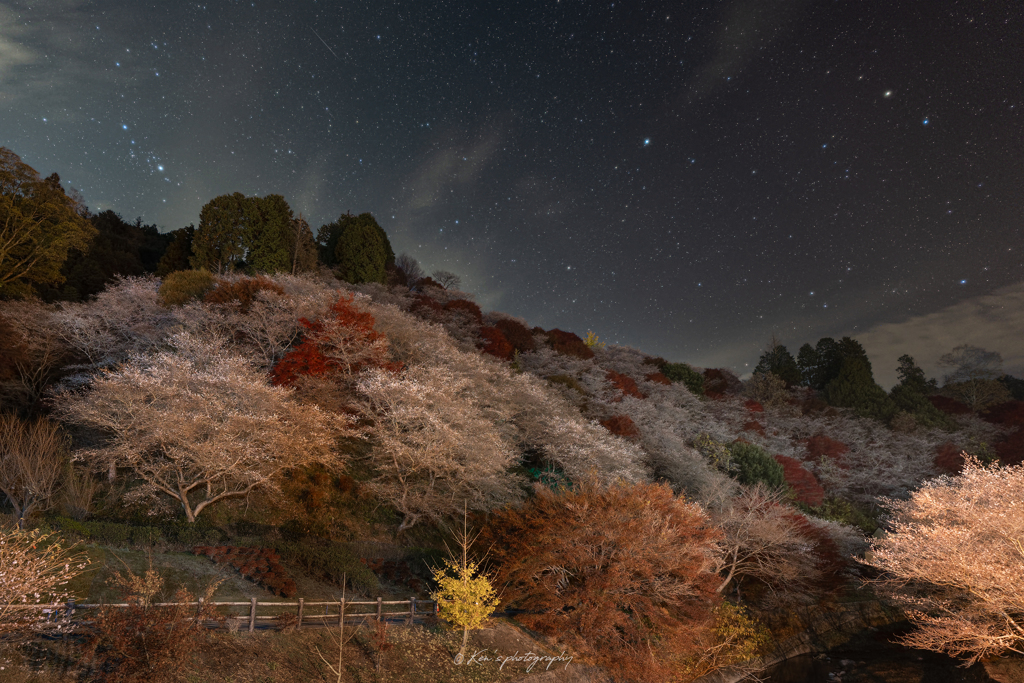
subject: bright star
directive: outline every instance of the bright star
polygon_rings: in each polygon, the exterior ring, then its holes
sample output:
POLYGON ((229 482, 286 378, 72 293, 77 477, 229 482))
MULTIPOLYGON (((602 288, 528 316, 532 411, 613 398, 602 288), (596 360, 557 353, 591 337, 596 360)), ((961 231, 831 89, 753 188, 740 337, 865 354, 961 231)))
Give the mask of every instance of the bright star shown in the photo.
POLYGON ((158 165, 158 167, 157 167, 159 171, 164 171, 164 167, 162 165, 158 165))
POLYGON ((926 118, 922 120, 922 125, 927 125, 929 124, 929 120, 930 119, 926 118))
POLYGON ((894 91, 888 90, 884 92, 884 97, 889 98, 887 97, 891 97, 894 91))
POLYGON ((650 144, 650 140, 649 138, 645 138, 644 141, 644 146, 648 146, 650 144))

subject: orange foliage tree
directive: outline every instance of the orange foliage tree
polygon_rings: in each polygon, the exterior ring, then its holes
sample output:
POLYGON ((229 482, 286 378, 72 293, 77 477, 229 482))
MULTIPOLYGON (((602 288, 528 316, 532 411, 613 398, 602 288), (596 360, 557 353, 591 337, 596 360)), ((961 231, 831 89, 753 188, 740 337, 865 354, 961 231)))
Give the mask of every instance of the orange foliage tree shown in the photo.
POLYGON ((302 376, 314 377, 338 376, 350 379, 366 368, 373 367, 394 370, 400 369, 400 364, 389 362, 387 338, 374 330, 375 321, 373 316, 353 305, 354 295, 341 296, 333 305, 327 315, 313 322, 306 319, 300 320, 306 330, 303 341, 285 355, 273 370, 273 380, 276 385, 292 386, 302 376))
POLYGON ((558 637, 575 650, 591 656, 625 680, 664 681, 692 650, 696 636, 709 626, 719 580, 714 572, 720 536, 699 505, 677 498, 666 484, 616 484, 609 487, 586 481, 574 489, 555 492, 543 488, 523 507, 506 509, 494 515, 484 534, 496 567, 495 584, 504 586, 503 602, 529 611, 518 618, 529 626, 558 637))

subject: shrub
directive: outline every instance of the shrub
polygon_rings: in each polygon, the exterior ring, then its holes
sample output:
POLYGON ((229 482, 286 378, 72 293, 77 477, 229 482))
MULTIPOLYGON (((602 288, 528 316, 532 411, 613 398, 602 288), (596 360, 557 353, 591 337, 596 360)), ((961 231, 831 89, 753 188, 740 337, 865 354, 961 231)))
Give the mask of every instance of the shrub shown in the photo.
POLYGON ((53 533, 46 534, 35 531, 25 531, 0 527, 0 635, 26 633, 37 620, 39 612, 21 612, 20 605, 63 603, 70 597, 65 588, 66 584, 85 569, 89 558, 78 552, 74 544, 69 546, 53 533))
POLYGON ((705 395, 705 377, 694 370, 687 363, 664 363, 661 367, 661 373, 672 382, 681 382, 693 394, 699 396, 705 395))
POLYGON ((594 358, 594 351, 584 343, 580 337, 573 333, 564 331, 557 329, 552 330, 545 332, 548 344, 556 353, 573 356, 585 360, 594 358))
POLYGON ((477 304, 471 301, 464 299, 453 299, 444 305, 444 310, 457 313, 460 312, 465 314, 471 318, 479 325, 483 323, 483 318, 481 310, 477 304))
POLYGON ((612 434, 623 437, 638 437, 640 433, 637 427, 631 418, 626 415, 615 415, 599 422, 612 434))
POLYGON ((201 298, 214 287, 214 280, 212 274, 205 270, 184 270, 174 272, 165 277, 159 289, 159 296, 162 303, 166 306, 179 306, 193 300, 201 298))
POLYGON ((299 566, 306 573, 316 578, 334 583, 339 585, 345 576, 355 590, 365 594, 372 594, 380 591, 379 582, 375 574, 365 565, 345 546, 315 537, 309 537, 293 542, 282 541, 275 544, 275 548, 279 551, 283 560, 299 566))
POLYGON ((205 295, 204 302, 211 304, 233 304, 237 303, 241 312, 246 313, 259 291, 271 291, 281 295, 286 294, 283 288, 265 276, 257 277, 242 277, 234 280, 218 279, 215 287, 205 295))
POLYGON ((693 640, 710 621, 718 578, 713 571, 713 558, 719 535, 699 506, 675 497, 668 486, 651 484, 601 486, 589 482, 570 490, 555 492, 543 490, 521 508, 506 508, 495 514, 482 539, 496 566, 494 584, 504 586, 505 603, 530 610, 518 619, 597 659, 621 680, 660 681, 670 677, 669 663, 692 652, 693 640))
POLYGON ((640 399, 646 398, 646 395, 641 392, 633 379, 626 375, 611 370, 606 371, 606 377, 623 395, 612 400, 617 401, 621 401, 622 396, 629 396, 640 399))
POLYGON ((522 353, 535 350, 535 344, 533 333, 523 324, 515 320, 503 318, 494 323, 494 327, 500 330, 512 347, 522 353))
POLYGON ((753 485, 761 482, 772 489, 780 489, 786 485, 784 469, 769 453, 759 446, 741 441, 737 441, 729 445, 731 456, 738 469, 736 477, 742 484, 753 485))
POLYGON ((496 327, 481 327, 480 334, 483 339, 482 348, 483 352, 506 361, 511 360, 514 352, 514 348, 506 339, 500 329, 496 327))
POLYGON ((90 635, 83 645, 84 660, 92 664, 92 680, 114 683, 165 680, 209 638, 206 621, 218 618, 215 605, 209 604, 218 584, 213 584, 206 589, 198 607, 186 604, 194 601, 195 597, 182 587, 173 594, 172 601, 177 605, 161 606, 154 604, 163 587, 163 578, 151 568, 141 577, 126 569, 125 574, 116 573, 111 581, 120 591, 128 604, 127 608, 103 607, 96 617, 90 635))

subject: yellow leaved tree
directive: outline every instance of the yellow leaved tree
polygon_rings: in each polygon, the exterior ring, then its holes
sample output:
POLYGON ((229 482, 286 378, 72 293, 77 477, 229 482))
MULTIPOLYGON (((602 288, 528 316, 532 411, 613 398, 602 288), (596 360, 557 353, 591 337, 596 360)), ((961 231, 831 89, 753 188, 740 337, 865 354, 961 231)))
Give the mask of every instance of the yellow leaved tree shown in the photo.
POLYGON ((495 590, 479 563, 470 560, 467 553, 479 534, 472 535, 467 525, 466 512, 464 511, 463 528, 454 535, 459 550, 454 551, 449 547, 449 557, 443 561, 443 565, 432 569, 433 577, 439 588, 430 596, 437 602, 439 615, 454 626, 463 628, 463 638, 460 650, 455 659, 456 665, 463 662, 469 631, 480 627, 491 615, 500 602, 495 590))

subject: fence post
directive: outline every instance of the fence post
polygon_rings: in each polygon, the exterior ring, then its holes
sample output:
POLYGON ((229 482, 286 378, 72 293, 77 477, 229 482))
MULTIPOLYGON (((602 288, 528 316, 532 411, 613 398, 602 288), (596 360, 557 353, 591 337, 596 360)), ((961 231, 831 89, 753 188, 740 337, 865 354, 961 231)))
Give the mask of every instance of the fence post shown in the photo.
POLYGON ((256 618, 256 614, 257 598, 251 598, 250 604, 249 627, 249 631, 251 634, 254 630, 256 618))
POLYGON ((304 599, 299 597, 298 602, 298 619, 296 627, 297 629, 301 629, 302 625, 304 606, 304 599))
POLYGON ((75 603, 74 599, 70 599, 67 603, 66 612, 66 619, 70 619, 73 614, 75 607, 75 603))
POLYGON ((377 618, 378 622, 381 619, 382 615, 382 597, 378 597, 377 600, 377 618))
POLYGON ((410 626, 414 624, 415 613, 416 607, 416 597, 412 596, 410 599, 410 610, 408 622, 410 626))
POLYGON ((343 628, 344 624, 343 625, 345 606, 345 601, 343 597, 339 604, 339 628, 343 628))

